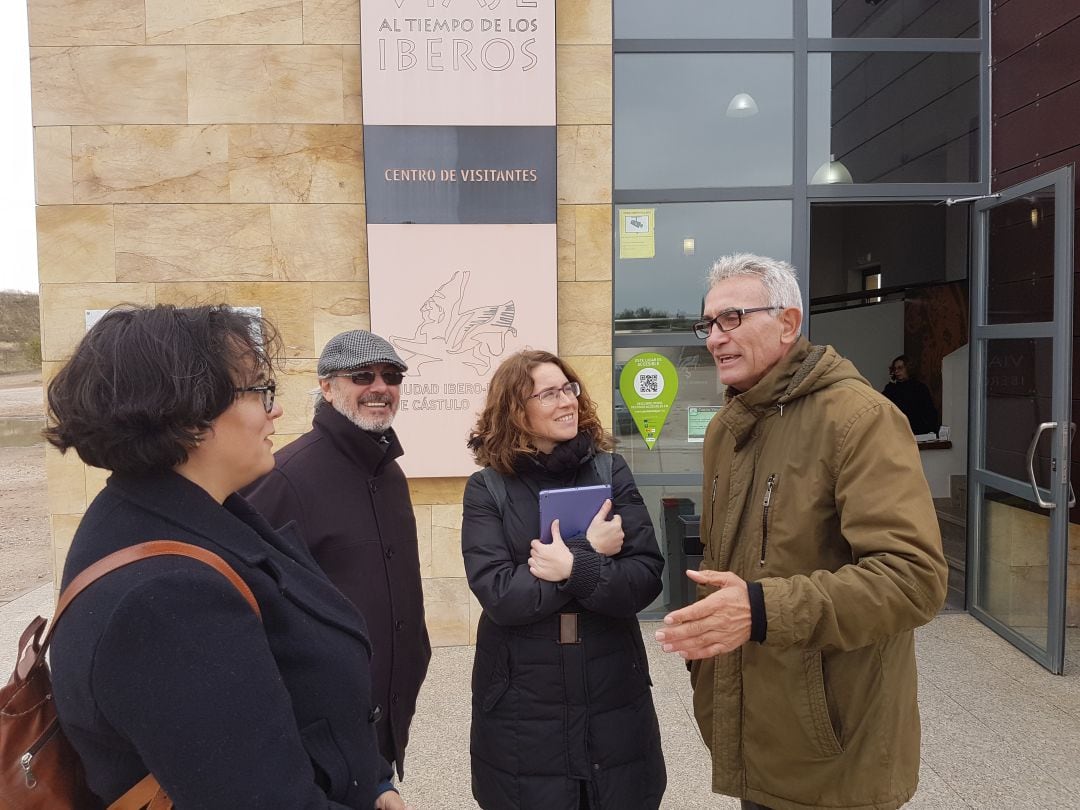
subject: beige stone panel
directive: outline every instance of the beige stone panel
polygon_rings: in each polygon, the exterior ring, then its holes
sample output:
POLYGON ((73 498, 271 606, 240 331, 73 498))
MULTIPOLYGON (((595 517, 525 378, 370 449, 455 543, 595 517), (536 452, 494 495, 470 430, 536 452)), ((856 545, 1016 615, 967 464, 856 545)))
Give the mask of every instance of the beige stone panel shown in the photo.
POLYGON ((304 42, 309 43, 334 43, 355 44, 360 42, 360 27, 359 0, 303 0, 304 42))
POLYGON ((54 583, 60 583, 62 576, 64 562, 73 540, 75 532, 82 518, 81 514, 50 514, 50 528, 52 540, 54 571, 54 583))
POLYGON ((580 205, 574 207, 576 219, 576 250, 575 261, 577 281, 612 281, 613 233, 613 215, 611 205, 580 205))
POLYGON ((610 282, 573 282, 558 284, 559 353, 563 355, 611 355, 611 323, 612 315, 610 282))
POLYGON ((470 593, 465 578, 430 578, 423 581, 424 603, 427 627, 432 646, 438 647, 464 645, 470 642, 470 593))
POLYGON ((297 281, 359 281, 366 276, 366 235, 364 207, 360 205, 315 204, 271 205, 271 228, 275 277, 280 280, 297 281))
POLYGON ((433 576, 432 571, 432 507, 428 505, 415 505, 413 509, 417 525, 417 535, 420 569, 421 578, 427 579, 433 576))
POLYGON ((71 145, 76 203, 203 203, 228 202, 228 166, 229 146, 226 128, 222 126, 111 126, 109 127, 72 127, 71 145))
POLYGON ((561 45, 556 48, 557 76, 557 116, 559 124, 568 125, 593 124, 612 124, 612 51, 610 45, 561 45))
POLYGON ((559 0, 556 22, 556 41, 558 45, 573 44, 610 44, 612 40, 612 0, 559 0))
POLYGON ((88 505, 105 487, 111 472, 105 469, 84 465, 83 468, 86 493, 86 500, 88 505))
POLYGON ((432 511, 432 577, 465 577, 465 571, 461 548, 461 532, 462 508, 460 504, 453 505, 434 505, 430 507, 432 511))
POLYGON ((368 284, 364 282, 337 283, 333 282, 318 282, 311 285, 314 313, 314 337, 316 353, 321 353, 322 349, 331 338, 339 333, 353 329, 370 329, 368 284))
POLYGON ((33 123, 38 126, 48 125, 155 124, 186 123, 188 107, 187 64, 184 46, 102 46, 98 47, 31 48, 31 87, 33 123))
POLYGON ((612 399, 613 384, 612 375, 612 355, 563 355, 564 358, 580 377, 590 397, 596 405, 598 414, 607 429, 611 431, 612 399))
POLYGON ((144 0, 27 0, 30 46, 119 45, 145 45, 144 28, 144 0))
POLYGON ((565 205, 557 205, 557 214, 556 232, 557 240, 557 259, 558 281, 575 281, 576 267, 576 221, 575 206, 565 205))
POLYGON ((61 282, 108 282, 116 280, 114 261, 114 220, 112 206, 49 205, 36 208, 39 280, 41 284, 61 282))
POLYGON ((188 112, 190 121, 200 123, 343 123, 343 74, 342 45, 236 45, 220 46, 190 45, 188 49, 188 112))
POLYGON ((469 599, 470 603, 470 636, 469 643, 475 645, 477 638, 477 634, 478 622, 484 610, 470 589, 469 599))
POLYGON ((310 430, 314 409, 314 392, 317 388, 316 361, 311 359, 292 359, 283 362, 277 376, 276 402, 282 406, 283 414, 275 423, 275 450, 279 449, 277 436, 294 438, 310 430))
POLYGON ((51 445, 46 444, 45 463, 48 491, 48 505, 50 514, 74 513, 84 511, 86 504, 86 494, 83 464, 74 450, 69 450, 63 454, 51 445))
MULTIPOLYGON (((265 283, 230 283, 227 287, 227 299, 230 304, 236 306, 260 306, 263 314, 279 331, 283 344, 285 357, 292 359, 311 359, 316 357, 313 334, 313 306, 310 285, 299 282, 269 282, 265 283)), ((317 384, 312 375, 305 384, 311 389, 317 384)))
POLYGON ((557 133, 558 202, 564 204, 611 203, 612 163, 611 126, 558 126, 557 133))
POLYGON ((74 200, 73 188, 71 142, 71 127, 34 127, 34 158, 36 201, 38 205, 72 204, 74 200))
POLYGON ((216 305, 226 303, 227 288, 224 282, 205 283, 201 282, 166 282, 154 284, 155 294, 154 298, 156 304, 169 304, 186 307, 209 305, 216 305))
POLYGON ((106 309, 123 304, 146 306, 154 303, 152 285, 131 283, 104 283, 62 284, 42 283, 41 288, 41 302, 43 343, 42 348, 43 359, 47 361, 65 361, 85 332, 85 311, 89 309, 106 309))
POLYGON ((273 276, 269 207, 264 205, 197 204, 193 205, 151 205, 132 204, 115 206, 117 279, 121 281, 270 280, 273 276))
POLYGON ((363 157, 361 127, 352 125, 263 125, 235 125, 228 127, 229 193, 231 202, 304 203, 364 203, 363 157))
POLYGON ((148 44, 221 44, 300 43, 303 35, 302 5, 300 0, 187 0, 180 2, 173 0, 146 0, 146 39, 148 44))
POLYGON ((361 65, 361 56, 359 48, 346 46, 343 50, 343 119, 346 123, 359 124, 363 122, 362 106, 361 65))
MULTIPOLYGON (((409 480, 409 486, 411 499, 414 504, 462 504, 464 489, 467 478, 461 477, 452 478, 415 478, 409 480)), ((404 448, 408 452, 408 446, 404 448)))

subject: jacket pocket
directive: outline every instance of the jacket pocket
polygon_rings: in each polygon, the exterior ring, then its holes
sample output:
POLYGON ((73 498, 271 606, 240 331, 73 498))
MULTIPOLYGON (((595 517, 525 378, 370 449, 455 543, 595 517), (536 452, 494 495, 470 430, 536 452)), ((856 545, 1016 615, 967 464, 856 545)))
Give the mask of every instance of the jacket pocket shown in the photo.
POLYGON ((331 799, 346 796, 350 782, 350 774, 348 764, 335 740, 328 720, 321 719, 301 729, 302 741, 315 769, 317 783, 331 799))
POLYGON ((843 753, 844 749, 840 739, 841 735, 834 725, 828 702, 822 658, 820 651, 804 654, 804 662, 810 715, 816 740, 823 754, 833 756, 843 753))
POLYGON ((474 706, 478 706, 482 712, 490 712, 498 703, 510 686, 509 649, 506 643, 502 642, 492 651, 477 647, 472 683, 474 706))

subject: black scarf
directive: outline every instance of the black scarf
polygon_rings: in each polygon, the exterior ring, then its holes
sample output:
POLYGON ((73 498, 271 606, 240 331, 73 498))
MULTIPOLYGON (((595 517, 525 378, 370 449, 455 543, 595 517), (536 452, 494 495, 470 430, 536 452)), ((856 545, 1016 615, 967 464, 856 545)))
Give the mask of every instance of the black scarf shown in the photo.
POLYGON ((523 471, 538 466, 549 473, 558 474, 575 470, 595 455, 595 447, 592 439, 587 433, 579 432, 576 437, 556 445, 550 454, 539 452, 534 456, 521 457, 515 466, 518 470, 523 471))

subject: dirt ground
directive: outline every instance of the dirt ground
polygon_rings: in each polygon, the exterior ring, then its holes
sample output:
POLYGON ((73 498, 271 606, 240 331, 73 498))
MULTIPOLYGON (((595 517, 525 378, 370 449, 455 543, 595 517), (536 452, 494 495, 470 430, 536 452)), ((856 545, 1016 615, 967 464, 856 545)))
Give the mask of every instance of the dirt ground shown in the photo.
POLYGON ((43 422, 44 411, 40 373, 0 375, 0 602, 52 579, 51 551, 45 470, 45 444, 37 434, 43 422))

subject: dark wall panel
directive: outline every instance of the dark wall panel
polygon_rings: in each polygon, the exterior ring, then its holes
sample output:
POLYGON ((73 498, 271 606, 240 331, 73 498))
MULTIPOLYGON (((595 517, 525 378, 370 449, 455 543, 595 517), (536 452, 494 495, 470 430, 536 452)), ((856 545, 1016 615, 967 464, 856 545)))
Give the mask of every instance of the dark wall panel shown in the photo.
POLYGON ((1041 37, 1080 16, 1080 8, 1075 0, 994 0, 991 7, 991 20, 992 52, 995 60, 1002 60, 1034 43, 1041 37))

